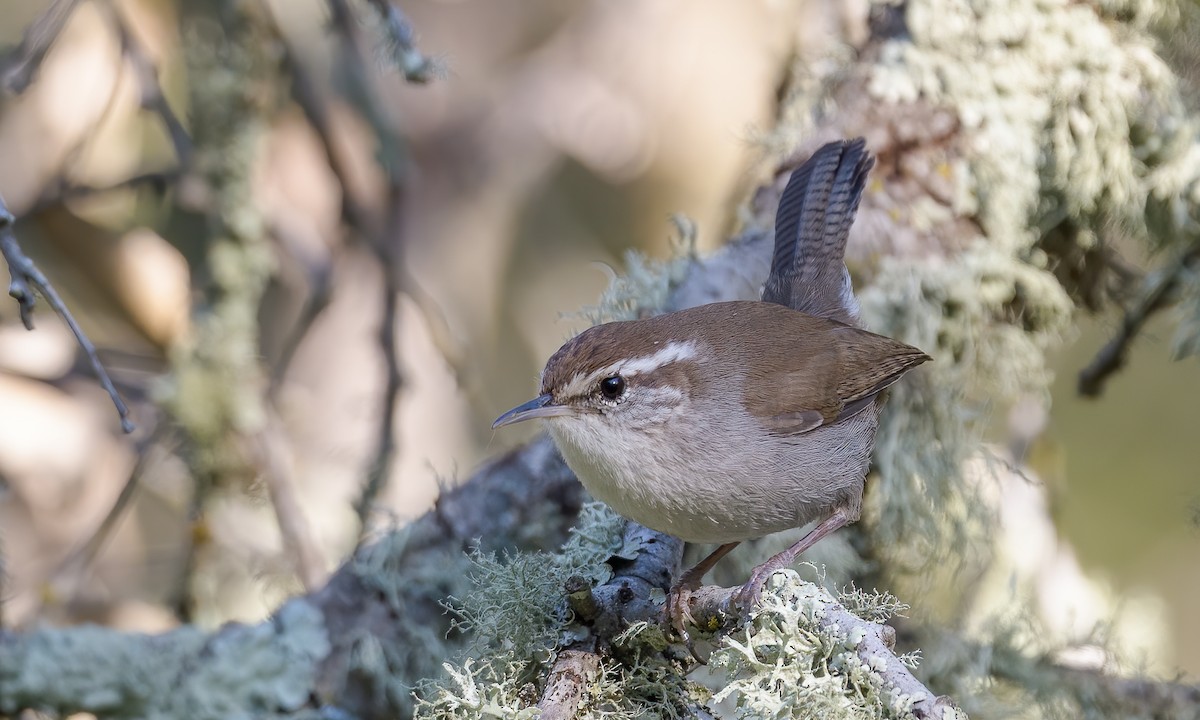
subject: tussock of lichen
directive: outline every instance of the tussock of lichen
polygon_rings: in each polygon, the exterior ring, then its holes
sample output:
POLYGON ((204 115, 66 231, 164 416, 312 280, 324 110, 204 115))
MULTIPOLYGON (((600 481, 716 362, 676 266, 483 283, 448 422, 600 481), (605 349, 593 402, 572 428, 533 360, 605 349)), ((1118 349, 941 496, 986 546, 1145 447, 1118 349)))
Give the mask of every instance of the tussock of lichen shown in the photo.
POLYGON ((479 718, 510 717, 493 713, 498 708, 508 714, 537 703, 537 692, 529 697, 525 687, 538 670, 544 671, 552 662, 560 640, 571 619, 563 599, 563 585, 571 576, 581 576, 594 583, 605 582, 612 574, 605 560, 621 552, 623 520, 601 503, 586 504, 571 536, 558 553, 516 553, 504 555, 476 553, 470 557, 469 586, 452 596, 448 606, 455 615, 455 627, 468 635, 467 650, 461 659, 443 665, 449 675, 439 681, 425 683, 418 691, 416 715, 425 718, 479 718))
POLYGON ((892 560, 938 559, 953 547, 960 553, 980 539, 991 523, 991 508, 973 498, 973 487, 962 479, 963 461, 980 452, 980 437, 992 405, 1011 401, 1023 393, 1044 393, 1051 379, 1045 360, 1046 349, 1069 329, 1073 308, 1063 289, 1052 276, 995 247, 980 244, 953 258, 884 262, 872 285, 860 292, 864 320, 871 329, 920 347, 934 357, 934 363, 894 387, 876 439, 875 466, 881 481, 869 497, 868 511, 880 545, 888 548, 892 560))
MULTIPOLYGON (((911 698, 893 696, 884 686, 878 675, 865 665, 855 650, 858 638, 844 638, 820 623, 832 598, 818 586, 803 582, 790 571, 773 576, 758 611, 742 630, 725 637, 708 662, 711 667, 726 674, 728 683, 714 695, 715 702, 732 698, 738 718, 776 717, 865 718, 911 718, 911 698)), ((866 614, 878 618, 888 614, 889 609, 901 607, 891 596, 854 593, 852 597, 866 614)))
POLYGON ((877 623, 881 623, 910 609, 909 605, 901 601, 897 597, 886 591, 868 591, 851 586, 838 591, 838 600, 847 610, 864 619, 877 623))
POLYGON ((404 635, 404 641, 387 645, 393 654, 387 654, 383 647, 374 647, 370 638, 364 638, 351 659, 362 674, 378 679, 384 691, 396 699, 399 706, 406 707, 411 704, 412 687, 403 682, 433 676, 440 668, 440 662, 449 655, 455 646, 436 625, 419 621, 418 609, 440 602, 443 598, 464 593, 470 586, 468 574, 471 564, 467 556, 451 547, 439 552, 404 553, 410 530, 401 527, 382 534, 378 542, 366 545, 354 557, 354 571, 366 588, 381 595, 395 617, 404 619, 396 629, 404 635))
POLYGON ((884 100, 911 101, 920 97, 955 108, 969 141, 971 178, 958 202, 960 212, 976 216, 992 244, 1017 251, 1037 240, 1035 227, 1069 218, 1081 226, 1099 228, 1109 222, 1135 229, 1144 226, 1146 192, 1162 189, 1153 170, 1177 163, 1195 141, 1171 71, 1153 51, 1154 39, 1140 31, 1175 11, 1171 2, 1100 2, 1100 13, 1123 19, 1123 28, 1106 21, 1088 4, 1034 0, 981 3, 962 0, 925 0, 909 5, 905 20, 912 36, 887 43, 873 72, 871 92, 884 100))
POLYGON ((422 688, 423 697, 418 700, 416 716, 428 718, 475 718, 493 720, 504 718, 523 720, 537 718, 540 712, 522 692, 523 664, 517 661, 494 658, 479 659, 467 658, 460 664, 444 663, 443 668, 447 677, 439 683, 427 685, 422 688))

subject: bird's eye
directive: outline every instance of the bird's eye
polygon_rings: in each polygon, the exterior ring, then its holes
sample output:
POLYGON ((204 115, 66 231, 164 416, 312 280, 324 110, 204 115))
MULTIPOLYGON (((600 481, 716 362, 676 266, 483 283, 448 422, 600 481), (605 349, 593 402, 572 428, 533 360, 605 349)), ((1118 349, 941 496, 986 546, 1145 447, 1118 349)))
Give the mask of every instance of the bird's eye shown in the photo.
POLYGON ((612 376, 602 380, 599 385, 600 391, 603 396, 610 400, 615 400, 621 396, 625 390, 626 384, 624 378, 620 376, 612 376))

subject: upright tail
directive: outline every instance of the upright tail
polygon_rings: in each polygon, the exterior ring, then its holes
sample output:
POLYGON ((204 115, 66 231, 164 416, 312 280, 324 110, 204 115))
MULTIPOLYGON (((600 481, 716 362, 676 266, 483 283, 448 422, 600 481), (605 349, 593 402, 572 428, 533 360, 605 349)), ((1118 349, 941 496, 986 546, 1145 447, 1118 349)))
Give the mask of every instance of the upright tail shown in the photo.
POLYGON ((874 159, 867 152, 864 138, 848 141, 837 141, 824 145, 793 173, 782 195, 776 218, 775 250, 770 273, 762 295, 764 301, 784 305, 813 315, 858 325, 859 307, 844 260, 847 239, 874 159))

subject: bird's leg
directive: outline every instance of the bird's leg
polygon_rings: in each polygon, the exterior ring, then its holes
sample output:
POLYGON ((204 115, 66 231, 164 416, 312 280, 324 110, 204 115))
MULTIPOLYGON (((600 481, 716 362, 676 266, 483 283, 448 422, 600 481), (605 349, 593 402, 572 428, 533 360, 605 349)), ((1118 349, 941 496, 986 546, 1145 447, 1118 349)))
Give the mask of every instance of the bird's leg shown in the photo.
POLYGON ((696 565, 683 573, 671 589, 665 608, 668 620, 676 630, 682 639, 691 647, 691 640, 685 628, 685 622, 695 624, 688 607, 691 592, 699 588, 704 575, 710 570, 727 554, 740 543, 732 542, 720 546, 696 565))
POLYGON ((777 554, 758 566, 753 570, 750 579, 734 594, 734 602, 747 611, 757 604, 763 586, 768 578, 777 571, 791 566, 799 555, 823 538, 852 521, 849 512, 844 508, 838 508, 832 514, 790 547, 777 554))

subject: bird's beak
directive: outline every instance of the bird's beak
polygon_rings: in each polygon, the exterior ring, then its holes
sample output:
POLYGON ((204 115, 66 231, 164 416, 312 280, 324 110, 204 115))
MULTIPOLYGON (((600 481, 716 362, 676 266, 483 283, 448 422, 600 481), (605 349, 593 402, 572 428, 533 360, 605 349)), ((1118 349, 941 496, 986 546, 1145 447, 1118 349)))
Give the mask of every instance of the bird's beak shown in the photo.
POLYGON ((551 394, 545 394, 516 407, 506 412, 496 419, 492 425, 493 429, 531 419, 571 415, 576 413, 575 409, 569 406, 553 404, 551 394))

